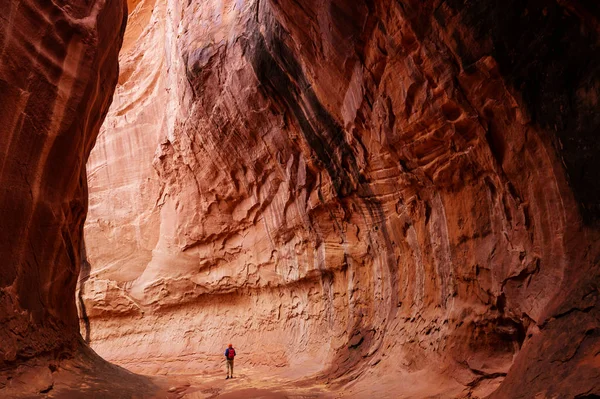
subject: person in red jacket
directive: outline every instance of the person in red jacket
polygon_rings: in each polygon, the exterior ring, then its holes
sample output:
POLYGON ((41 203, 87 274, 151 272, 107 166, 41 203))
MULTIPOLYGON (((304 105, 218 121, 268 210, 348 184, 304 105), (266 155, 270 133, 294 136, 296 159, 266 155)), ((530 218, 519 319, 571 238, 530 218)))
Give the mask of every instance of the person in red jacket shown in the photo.
POLYGON ((228 347, 225 352, 225 355, 227 363, 227 375, 226 379, 233 378, 233 374, 234 358, 236 355, 235 349, 233 348, 232 344, 229 344, 228 347))

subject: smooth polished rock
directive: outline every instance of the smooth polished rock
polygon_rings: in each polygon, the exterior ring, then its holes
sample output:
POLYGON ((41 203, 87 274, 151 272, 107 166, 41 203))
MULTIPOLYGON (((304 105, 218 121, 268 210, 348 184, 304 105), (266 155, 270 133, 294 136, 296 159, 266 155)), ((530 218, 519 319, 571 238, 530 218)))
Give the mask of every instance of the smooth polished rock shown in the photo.
POLYGON ((1 0, 0 5, 0 216, 0 352, 0 397, 92 397, 100 393, 113 397, 117 395, 151 394, 155 389, 150 381, 104 361, 84 344, 79 333, 79 322, 74 295, 82 260, 83 228, 88 202, 85 165, 111 101, 118 77, 118 55, 126 22, 126 10, 123 3, 116 1, 45 1, 31 0, 15 1, 1 0))

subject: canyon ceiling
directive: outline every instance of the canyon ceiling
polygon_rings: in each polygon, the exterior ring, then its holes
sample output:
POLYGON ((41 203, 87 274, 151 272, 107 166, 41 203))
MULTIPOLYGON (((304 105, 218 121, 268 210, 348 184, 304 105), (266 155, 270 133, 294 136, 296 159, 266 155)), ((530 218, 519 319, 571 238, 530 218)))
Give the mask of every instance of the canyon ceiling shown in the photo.
POLYGON ((416 0, 129 0, 127 6, 119 1, 0 0, 0 207, 3 225, 0 231, 0 396, 46 393, 62 384, 65 395, 96 387, 127 397, 156 393, 154 382, 103 361, 87 345, 108 361, 138 373, 170 375, 220 367, 224 344, 234 342, 245 366, 259 370, 288 370, 297 378, 311 378, 347 397, 595 398, 600 394, 600 183, 599 101, 600 97, 599 6, 591 0, 466 1, 416 0))

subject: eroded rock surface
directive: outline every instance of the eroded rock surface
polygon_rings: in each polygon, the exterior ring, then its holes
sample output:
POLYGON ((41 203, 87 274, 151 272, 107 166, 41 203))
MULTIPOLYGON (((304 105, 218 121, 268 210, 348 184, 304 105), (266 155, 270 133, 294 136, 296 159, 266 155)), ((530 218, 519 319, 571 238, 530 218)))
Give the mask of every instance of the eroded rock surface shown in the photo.
POLYGON ((413 397, 466 395, 508 398, 553 397, 600 394, 598 307, 599 256, 597 226, 599 213, 598 152, 598 8, 589 2, 549 1, 301 1, 283 0, 166 2, 143 0, 132 3, 115 99, 89 162, 90 211, 85 231, 89 264, 79 295, 83 334, 98 353, 135 371, 191 373, 220 366, 223 346, 232 340, 238 348, 240 362, 252 367, 288 368, 306 376, 315 373, 344 384, 347 396, 363 397, 400 392, 413 397))
POLYGON ((105 362, 84 345, 79 334, 79 324, 74 295, 80 268, 84 221, 87 209, 86 161, 110 104, 118 76, 118 55, 126 19, 123 3, 98 1, 15 1, 1 0, 0 5, 0 212, 1 224, 0 233, 0 397, 33 397, 60 392, 81 397, 90 388, 108 395, 111 384, 119 387, 119 392, 151 392, 145 380, 105 362))

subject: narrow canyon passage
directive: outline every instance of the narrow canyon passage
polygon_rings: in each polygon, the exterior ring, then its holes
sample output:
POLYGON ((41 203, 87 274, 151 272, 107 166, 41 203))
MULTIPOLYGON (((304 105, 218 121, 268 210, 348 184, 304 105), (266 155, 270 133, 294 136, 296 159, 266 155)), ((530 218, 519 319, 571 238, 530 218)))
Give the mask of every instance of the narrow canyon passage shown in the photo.
POLYGON ((600 95, 599 7, 592 1, 548 0, 451 0, 172 0, 84 1, 0 0, 0 123, 0 211, 3 217, 0 282, 0 397, 341 398, 592 398, 600 396, 600 183, 599 99, 600 95), (225 380, 225 347, 232 342, 236 349, 235 379, 225 380))

